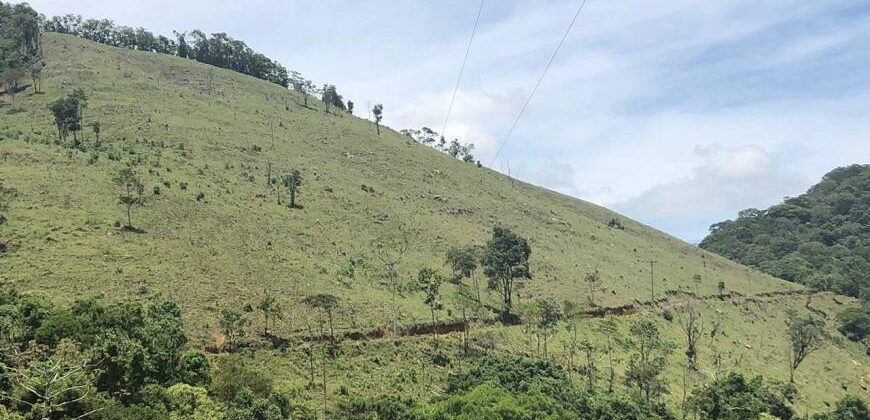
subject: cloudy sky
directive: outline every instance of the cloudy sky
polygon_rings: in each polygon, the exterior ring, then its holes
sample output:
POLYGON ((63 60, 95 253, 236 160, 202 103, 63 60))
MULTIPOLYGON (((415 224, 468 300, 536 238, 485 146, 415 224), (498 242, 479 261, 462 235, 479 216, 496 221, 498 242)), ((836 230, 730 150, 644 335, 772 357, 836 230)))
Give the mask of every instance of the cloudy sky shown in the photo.
MULTIPOLYGON (((738 210, 750 207, 762 208, 803 191, 833 167, 853 163, 870 163, 870 5, 867 1, 735 0, 590 0, 509 141, 491 166, 537 184, 606 206, 692 242, 702 239, 710 224, 734 216, 738 210)), ((45 15, 76 13, 169 34, 174 29, 199 28, 207 32, 224 31, 319 83, 330 82, 357 104, 358 116, 368 103, 384 103, 386 124, 396 128, 442 125, 479 4, 478 0, 328 0, 318 1, 34 0, 30 3, 45 15)), ((487 0, 485 4, 446 135, 474 142, 480 159, 488 165, 578 7, 579 0, 487 0)))

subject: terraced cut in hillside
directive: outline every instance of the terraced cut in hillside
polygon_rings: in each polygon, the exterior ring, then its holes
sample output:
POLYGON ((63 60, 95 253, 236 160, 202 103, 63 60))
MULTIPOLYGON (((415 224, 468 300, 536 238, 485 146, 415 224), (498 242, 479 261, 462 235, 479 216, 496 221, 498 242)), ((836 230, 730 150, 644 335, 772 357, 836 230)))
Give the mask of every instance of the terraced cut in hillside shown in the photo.
MULTIPOLYGON (((654 317, 669 337, 679 340, 679 326, 658 316, 662 309, 693 296, 705 296, 705 318, 721 319, 723 334, 709 340, 721 348, 722 357, 777 379, 785 379, 787 347, 782 310, 787 306, 803 312, 819 307, 830 317, 855 301, 825 293, 806 305, 806 288, 759 272, 700 249, 600 207, 509 178, 447 156, 388 129, 378 135, 371 122, 345 114, 325 113, 321 102, 309 99, 307 108, 299 95, 274 84, 177 57, 123 50, 64 35, 46 34, 42 94, 22 94, 0 107, 0 180, 17 191, 0 232, 8 247, 0 261, 1 285, 63 301, 100 294, 110 300, 163 298, 179 302, 190 334, 204 347, 222 341, 217 324, 221 309, 256 305, 267 290, 285 306, 287 315, 272 328, 275 335, 299 342, 319 320, 300 300, 310 294, 328 292, 340 297, 335 321, 339 333, 382 331, 394 341, 349 341, 341 345, 346 358, 328 361, 344 373, 328 378, 330 390, 348 386, 353 394, 376 382, 382 391, 431 397, 442 391, 444 378, 460 360, 441 367, 418 366, 426 336, 394 337, 391 332, 394 321, 402 330, 430 322, 415 274, 423 266, 448 274, 444 255, 451 246, 483 245, 498 224, 530 239, 532 279, 518 292, 517 311, 531 298, 548 297, 577 304, 577 313, 601 311, 606 317, 580 323, 585 332, 619 312, 588 307, 585 275, 597 269, 603 278, 594 303, 605 308, 632 308, 617 324, 644 316, 654 317), (83 88, 89 97, 83 123, 100 122, 99 144, 93 131, 85 129, 84 152, 58 143, 47 104, 77 88, 83 88), (137 233, 118 228, 127 219, 112 177, 131 161, 145 182, 145 204, 131 211, 137 233), (268 181, 298 169, 304 179, 296 201, 302 208, 288 209, 285 189, 268 181), (431 386, 411 389, 403 381, 419 369, 431 386), (396 261, 397 280, 389 282, 386 267, 396 261), (607 225, 616 218, 623 228, 607 225)), ((836 339, 806 361, 796 379, 805 409, 814 413, 847 392, 866 394, 868 358, 858 344, 836 339)), ((257 357, 287 390, 314 398, 302 368, 308 361, 300 346, 259 352, 257 357)), ((511 327, 482 323, 496 319, 493 311, 480 311, 473 339, 506 352, 527 353, 532 349, 523 325, 511 327)), ((441 291, 444 307, 435 313, 444 322, 461 318, 454 302, 455 286, 446 282, 441 291)), ((487 306, 498 307, 498 296, 486 290, 483 273, 473 275, 487 306)), ((562 348, 568 332, 562 330, 550 339, 554 348, 562 348)), ((668 375, 675 385, 683 379, 676 365, 668 375)), ((710 368, 714 354, 702 350, 702 363, 710 368)), ((680 391, 673 386, 668 400, 677 405, 680 391)), ((443 340, 452 346, 460 339, 456 333, 443 340)), ((623 351, 615 362, 623 369, 627 360, 623 351)), ((568 357, 559 349, 559 364, 568 357)), ((672 360, 685 359, 678 351, 672 360)))

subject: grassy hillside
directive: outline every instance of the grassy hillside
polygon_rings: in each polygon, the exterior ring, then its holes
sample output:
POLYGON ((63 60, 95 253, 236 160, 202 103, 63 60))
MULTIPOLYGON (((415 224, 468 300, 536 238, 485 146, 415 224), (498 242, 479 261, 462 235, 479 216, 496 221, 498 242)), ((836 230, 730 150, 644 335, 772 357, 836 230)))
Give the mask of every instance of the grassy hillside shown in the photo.
MULTIPOLYGON (((389 329, 395 303, 401 326, 427 322, 429 314, 416 285, 416 271, 425 265, 447 273, 443 257, 450 246, 483 245, 495 224, 509 227, 531 241, 533 279, 520 292, 520 302, 545 296, 586 306, 585 274, 597 269, 604 279, 597 303, 610 308, 650 300, 651 260, 656 300, 672 297, 661 306, 675 305, 687 295, 716 296, 722 281, 729 296, 709 301, 708 318, 723 317, 726 334, 711 341, 744 369, 783 379, 786 353, 782 309, 787 306, 806 312, 804 294, 754 299, 740 296, 803 291, 803 287, 742 266, 592 204, 510 179, 492 171, 459 161, 387 129, 378 136, 371 122, 351 116, 325 113, 318 100, 303 106, 301 96, 273 84, 177 57, 123 50, 64 35, 47 34, 44 39, 46 62, 42 94, 22 94, 0 108, 0 179, 18 192, 0 232, 8 247, 0 262, 1 284, 62 301, 101 294, 109 299, 144 299, 158 296, 180 302, 189 332, 203 346, 219 341, 216 323, 220 309, 255 304, 268 289, 288 309, 286 317, 274 327, 279 336, 303 335, 318 319, 298 301, 310 293, 329 292, 340 297, 339 332, 389 329), (84 152, 58 144, 47 104, 78 87, 90 96, 84 122, 101 122, 100 146, 88 129, 84 152), (116 226, 126 217, 111 178, 131 161, 145 181, 146 205, 133 209, 133 221, 144 233, 125 232, 116 226), (297 168, 304 177, 297 210, 286 208, 283 189, 267 184, 269 170, 276 177, 297 168), (386 281, 384 259, 396 259, 399 285, 393 289, 386 281), (624 230, 607 226, 613 217, 621 221, 624 230)), ((446 374, 460 366, 428 367, 418 362, 429 346, 427 337, 406 337, 393 341, 345 341, 344 357, 330 362, 329 388, 332 402, 343 385, 352 393, 391 392, 429 397, 442 393, 446 374), (407 386, 410 374, 416 379, 427 386, 407 386)), ((867 358, 856 344, 835 340, 805 362, 797 379, 804 410, 817 411, 846 392, 859 393, 868 381, 867 358)), ((304 388, 306 358, 300 346, 287 352, 261 351, 256 360, 268 365, 285 388, 312 401, 319 392, 304 388)), ((496 341, 501 352, 529 353, 524 326, 504 327, 487 324, 475 330, 475 339, 496 341)), ((629 320, 654 316, 672 339, 679 340, 679 327, 660 318, 658 309, 640 304, 638 313, 617 319, 621 329, 629 320)), ((822 294, 812 304, 831 315, 854 302, 822 294)), ((440 320, 459 317, 452 305, 453 285, 442 287, 446 308, 437 313, 440 320)), ((497 297, 481 289, 488 304, 498 305, 497 297)), ((552 348, 564 348, 563 327, 552 348)), ((674 384, 682 379, 676 364, 670 374, 674 384)), ((679 402, 679 390, 673 385, 670 402, 679 402)), ((450 335, 442 345, 453 346, 458 338, 450 335)), ((486 310, 479 317, 488 321, 496 316, 486 310)), ((554 351, 554 358, 564 361, 564 350, 554 351)), ((709 367, 712 355, 708 351, 701 359, 709 367)), ((589 332, 595 321, 580 327, 589 332)))

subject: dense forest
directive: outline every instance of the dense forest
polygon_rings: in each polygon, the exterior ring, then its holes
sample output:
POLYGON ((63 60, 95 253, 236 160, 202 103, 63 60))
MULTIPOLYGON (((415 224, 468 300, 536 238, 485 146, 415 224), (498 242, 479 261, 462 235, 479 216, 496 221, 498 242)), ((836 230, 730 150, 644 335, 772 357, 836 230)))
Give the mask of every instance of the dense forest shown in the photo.
POLYGON ((870 180, 870 165, 853 165, 836 169, 825 175, 820 182, 798 197, 791 198, 766 210, 748 209, 740 212, 737 219, 714 224, 709 235, 701 242, 700 247, 787 280, 798 282, 819 290, 830 290, 855 297, 870 294, 870 180))

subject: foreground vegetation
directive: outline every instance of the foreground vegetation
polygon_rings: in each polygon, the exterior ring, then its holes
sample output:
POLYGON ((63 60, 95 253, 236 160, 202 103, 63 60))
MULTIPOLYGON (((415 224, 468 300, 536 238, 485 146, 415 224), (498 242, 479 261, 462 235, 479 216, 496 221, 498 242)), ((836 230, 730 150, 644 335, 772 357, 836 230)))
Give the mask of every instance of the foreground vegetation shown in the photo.
MULTIPOLYGON (((633 358, 624 375, 625 389, 610 384, 606 389, 595 385, 597 372, 590 358, 581 372, 584 379, 577 384, 567 371, 550 362, 490 351, 480 347, 464 347, 462 356, 466 365, 448 376, 444 395, 426 400, 390 394, 351 397, 345 387, 339 393, 344 395, 334 405, 313 406, 300 395, 279 391, 268 373, 240 355, 226 354, 213 357, 189 348, 178 306, 166 301, 108 304, 95 299, 77 301, 66 307, 55 306, 40 298, 3 291, 0 295, 0 335, 3 352, 0 358, 0 412, 6 419, 29 418, 162 419, 166 418, 219 419, 354 418, 411 419, 484 418, 523 419, 674 419, 678 417, 658 398, 667 388, 661 378, 671 344, 661 336, 656 324, 645 319, 634 323, 626 340, 633 358)), ((718 375, 683 398, 682 412, 705 418, 728 419, 756 418, 764 414, 782 419, 797 418, 791 406, 797 391, 795 387, 732 371, 718 375)), ((816 419, 866 419, 870 414, 863 400, 847 396, 829 413, 817 414, 816 419)), ((309 358, 320 352, 322 360, 343 358, 334 341, 308 348, 309 358)), ((316 374, 312 365, 306 388, 326 397, 325 366, 316 374)), ((451 356, 437 349, 432 366, 449 364, 451 356)))

